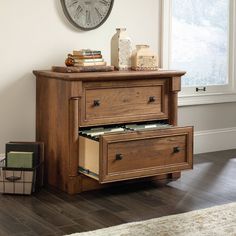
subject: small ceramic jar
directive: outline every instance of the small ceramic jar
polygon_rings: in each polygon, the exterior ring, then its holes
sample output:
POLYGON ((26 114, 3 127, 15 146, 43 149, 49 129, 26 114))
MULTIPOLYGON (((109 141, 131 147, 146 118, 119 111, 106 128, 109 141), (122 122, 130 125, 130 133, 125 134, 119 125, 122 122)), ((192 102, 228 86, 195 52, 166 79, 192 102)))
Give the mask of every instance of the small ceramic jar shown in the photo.
POLYGON ((132 56, 132 69, 135 70, 158 70, 158 60, 157 55, 156 55, 150 50, 150 46, 148 45, 136 45, 136 50, 133 51, 132 56))
POLYGON ((132 45, 132 43, 130 37, 128 36, 125 28, 118 28, 116 34, 112 37, 111 44, 111 65, 112 65, 118 70, 130 70, 131 68, 132 45))

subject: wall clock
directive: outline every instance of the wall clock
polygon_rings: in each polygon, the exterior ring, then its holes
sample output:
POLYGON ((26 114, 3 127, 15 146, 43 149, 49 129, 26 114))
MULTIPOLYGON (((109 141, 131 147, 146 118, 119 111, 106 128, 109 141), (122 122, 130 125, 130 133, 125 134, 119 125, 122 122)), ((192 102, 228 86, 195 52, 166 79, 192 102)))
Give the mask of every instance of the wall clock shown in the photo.
POLYGON ((61 0, 62 7, 65 14, 68 19, 73 25, 82 30, 92 30, 102 25, 106 20, 110 14, 111 11, 113 6, 114 0, 61 0))

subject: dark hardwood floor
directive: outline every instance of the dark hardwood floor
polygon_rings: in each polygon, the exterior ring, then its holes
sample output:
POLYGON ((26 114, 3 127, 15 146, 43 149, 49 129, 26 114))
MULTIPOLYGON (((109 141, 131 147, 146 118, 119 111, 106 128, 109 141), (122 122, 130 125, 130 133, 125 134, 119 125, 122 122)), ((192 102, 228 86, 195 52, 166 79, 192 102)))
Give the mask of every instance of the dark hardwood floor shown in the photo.
POLYGON ((137 221, 173 214, 185 212, 193 210, 236 201, 236 150, 229 150, 220 152, 197 155, 194 158, 194 170, 183 172, 181 179, 167 184, 161 183, 146 183, 127 185, 109 189, 84 193, 74 196, 70 196, 53 189, 47 190, 42 190, 41 192, 29 197, 25 196, 0 195, 0 235, 30 236, 35 235, 63 235, 72 233, 98 229, 128 222, 137 221))

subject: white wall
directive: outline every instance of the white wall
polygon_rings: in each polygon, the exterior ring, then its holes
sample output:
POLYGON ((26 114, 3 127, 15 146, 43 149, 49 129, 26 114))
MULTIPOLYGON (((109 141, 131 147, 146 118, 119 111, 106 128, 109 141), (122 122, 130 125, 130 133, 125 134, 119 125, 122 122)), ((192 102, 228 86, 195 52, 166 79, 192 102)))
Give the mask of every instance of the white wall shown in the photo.
POLYGON ((0 3, 0 152, 4 152, 4 144, 10 140, 34 140, 35 136, 35 81, 31 70, 38 69, 48 69, 53 65, 59 65, 64 63, 66 55, 74 49, 88 48, 101 49, 106 60, 110 61, 110 40, 117 27, 126 27, 134 43, 149 43, 154 51, 158 53, 158 40, 159 36, 158 21, 158 1, 154 0, 116 0, 111 14, 107 21, 99 28, 90 32, 80 32, 70 25, 63 14, 59 0, 1 0, 0 3))
POLYGON ((194 153, 202 153, 216 151, 231 149, 236 149, 236 103, 224 103, 220 104, 216 104, 196 106, 179 107, 179 126, 188 125, 193 125, 195 130, 194 149, 194 153))
MULTIPOLYGON (((224 103, 220 104, 216 104, 197 106, 180 107, 179 110, 179 125, 194 125, 195 130, 198 131, 210 130, 223 129, 227 129, 231 127, 236 127, 236 104, 234 103, 224 103)), ((235 148, 236 146, 236 138, 235 140, 235 148)))
MULTIPOLYGON (((110 40, 117 27, 126 27, 135 44, 146 43, 150 44, 153 50, 158 53, 159 49, 159 0, 115 0, 114 8, 106 23, 96 30, 89 32, 80 32, 70 25, 64 16, 60 4, 60 0, 1 0, 0 3, 0 152, 4 152, 4 144, 10 140, 34 140, 35 136, 35 81, 31 70, 38 69, 50 69, 50 66, 63 64, 66 54, 74 49, 86 48, 101 49, 106 60, 110 61, 110 40)), ((226 104, 221 104, 190 107, 181 107, 179 111, 179 125, 195 125, 195 131, 213 130, 225 128, 236 127, 236 111, 234 102, 226 104)), ((224 135, 224 142, 227 142, 224 135)))

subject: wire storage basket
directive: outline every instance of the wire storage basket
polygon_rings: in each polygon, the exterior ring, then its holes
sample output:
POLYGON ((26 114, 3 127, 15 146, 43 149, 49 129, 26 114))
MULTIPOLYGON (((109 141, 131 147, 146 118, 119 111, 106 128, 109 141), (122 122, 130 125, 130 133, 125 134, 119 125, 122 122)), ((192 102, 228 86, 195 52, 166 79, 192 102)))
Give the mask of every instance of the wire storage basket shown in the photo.
POLYGON ((29 169, 9 168, 5 167, 6 161, 6 159, 4 159, 0 161, 0 191, 1 193, 12 194, 17 194, 30 195, 34 190, 34 186, 36 177, 36 173, 35 168, 29 169))

